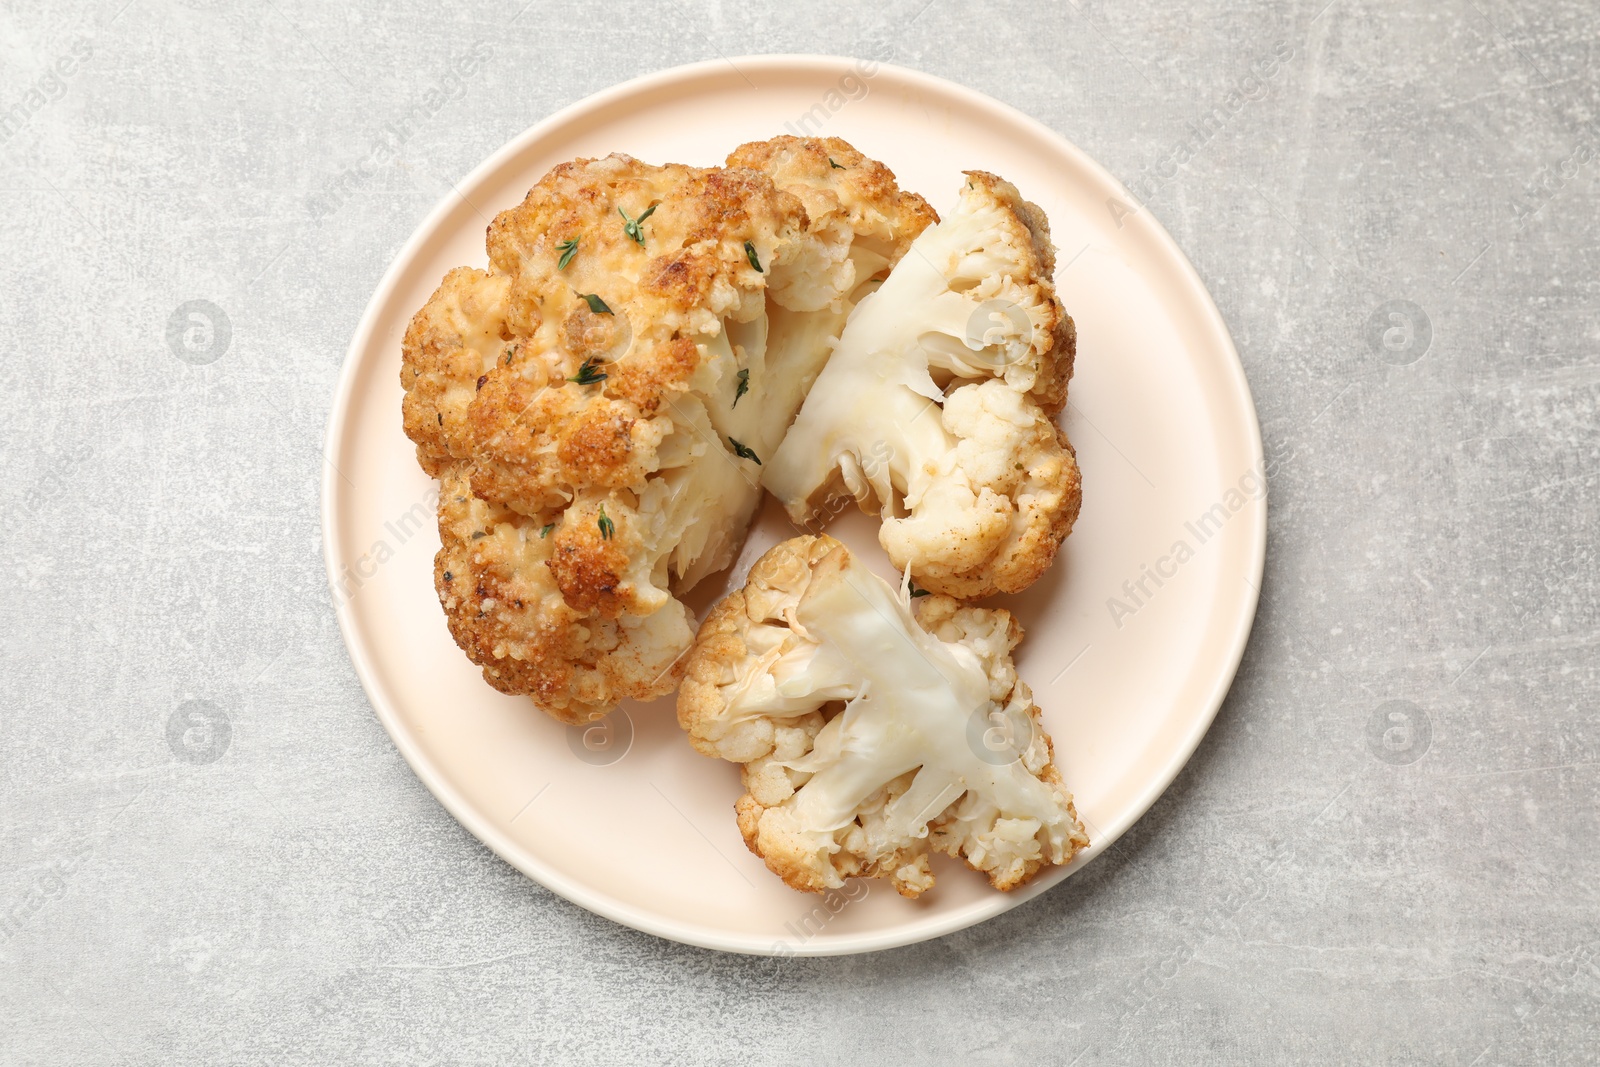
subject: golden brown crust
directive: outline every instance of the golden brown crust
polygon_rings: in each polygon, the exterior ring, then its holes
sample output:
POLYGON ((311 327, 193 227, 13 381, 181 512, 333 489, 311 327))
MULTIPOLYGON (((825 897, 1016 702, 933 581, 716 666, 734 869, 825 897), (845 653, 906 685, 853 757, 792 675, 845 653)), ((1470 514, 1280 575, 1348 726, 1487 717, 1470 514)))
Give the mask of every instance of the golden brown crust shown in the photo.
POLYGON ((858 237, 876 238, 884 244, 881 250, 892 263, 921 231, 938 220, 938 215, 922 196, 900 188, 892 171, 886 165, 867 157, 841 138, 806 138, 785 135, 742 145, 728 155, 727 166, 752 168, 768 174, 782 188, 799 196, 815 222, 836 216, 843 218, 858 237))
MULTIPOLYGON (((736 824, 747 849, 755 855, 765 860, 759 840, 761 816, 767 809, 747 792, 740 796, 735 803, 736 824)), ((790 881, 791 887, 800 888, 805 891, 804 887, 795 887, 790 881)), ((812 891, 822 892, 821 887, 812 891)))
POLYGON ((684 393, 703 358, 694 336, 720 333, 722 317, 760 313, 765 274, 752 268, 747 243, 770 260, 804 235, 808 219, 799 201, 758 171, 645 165, 624 155, 578 161, 554 167, 517 207, 497 215, 488 232, 491 271, 457 269, 413 320, 404 348, 405 426, 430 474, 448 460, 475 459, 474 488, 485 498, 530 515, 589 489, 637 486, 656 470, 653 442, 661 429, 634 433, 684 393), (578 242, 564 269, 561 264, 568 239, 578 242), (628 225, 654 207, 633 236, 628 225))
POLYGON ((505 329, 509 280, 478 269, 464 267, 449 271, 432 297, 410 322, 402 343, 401 383, 406 393, 401 407, 405 432, 416 443, 419 462, 430 475, 437 477, 448 462, 470 456, 472 449, 466 411, 475 395, 477 382, 500 350, 505 329))
POLYGON ((590 490, 624 489, 643 482, 657 468, 656 449, 671 428, 670 421, 642 418, 638 407, 622 399, 586 394, 585 387, 565 382, 551 388, 543 375, 505 374, 490 375, 468 410, 468 427, 475 440, 473 486, 476 493, 529 515, 560 508, 575 495, 590 490))
POLYGON ((435 559, 435 584, 452 636, 473 662, 482 667, 485 680, 503 693, 529 695, 548 713, 564 722, 584 722, 604 714, 621 699, 653 699, 676 687, 675 662, 692 632, 691 620, 676 602, 630 631, 607 619, 594 617, 566 603, 547 566, 554 544, 553 533, 540 535, 545 526, 559 521, 556 515, 530 518, 475 497, 462 465, 451 465, 443 471, 439 509, 441 548, 435 559))
POLYGON ((606 394, 633 405, 641 417, 656 416, 672 398, 688 391, 690 378, 700 364, 700 350, 690 337, 674 337, 654 347, 648 360, 630 358, 607 365, 606 394))
POLYGON ((556 717, 579 722, 628 697, 647 699, 672 690, 676 677, 667 668, 692 637, 684 607, 651 584, 656 547, 645 543, 634 508, 640 490, 661 468, 660 444, 678 428, 670 416, 674 397, 687 392, 704 356, 693 334, 720 331, 722 316, 740 313, 753 294, 758 312, 765 278, 750 267, 746 240, 772 253, 805 229, 804 208, 763 174, 644 164, 617 156, 558 165, 533 187, 521 205, 497 216, 487 232, 491 269, 457 268, 413 319, 402 347, 403 417, 424 469, 450 483, 440 510, 442 546, 435 572, 453 636, 498 690, 527 694, 556 717), (579 241, 564 269, 562 241, 579 241), (626 223, 656 208, 631 234, 626 223))
MULTIPOLYGON (((402 346, 403 423, 425 471, 457 483, 457 492, 521 531, 550 527, 531 575, 485 561, 471 591, 452 578, 441 586, 456 639, 499 689, 527 693, 558 717, 573 705, 592 710, 606 694, 662 693, 654 672, 643 681, 600 669, 657 611, 685 612, 666 590, 675 576, 687 585, 733 558, 758 490, 752 483, 693 472, 738 462, 722 438, 736 370, 727 364, 753 355, 726 342, 733 328, 764 316, 768 298, 807 311, 843 296, 828 268, 846 261, 851 234, 813 231, 802 201, 757 167, 651 166, 620 154, 559 164, 538 181, 520 204, 496 216, 486 233, 489 269, 457 268, 412 320, 402 346), (520 581, 543 590, 535 605, 495 623, 462 607, 520 581), (737 490, 751 500, 704 500, 700 520, 683 501, 699 493, 732 497, 737 490), (610 536, 599 533, 600 506, 605 506, 610 536), (661 541, 683 536, 690 548, 661 541), (573 685, 591 696, 569 697, 573 685)), ((863 189, 891 200, 898 195, 869 161, 862 162, 863 189)), ((757 371, 739 417, 765 412, 757 371)), ((772 421, 786 426, 795 409, 773 404, 772 421)), ((452 576, 465 565, 448 540, 452 576)), ((764 337, 754 325, 741 336, 764 337)))
POLYGON ((567 605, 580 612, 614 620, 625 613, 641 613, 629 575, 638 546, 631 543, 635 538, 634 524, 625 521, 618 528, 617 519, 625 514, 623 506, 613 499, 603 528, 600 515, 604 504, 569 508, 551 539, 552 551, 547 565, 567 605), (608 537, 604 530, 613 530, 608 537))
POLYGON ((1077 337, 1075 322, 1063 309, 1052 328, 1052 358, 1049 374, 1042 374, 1033 392, 1041 407, 1051 417, 1057 416, 1066 405, 1070 380, 1074 369, 1077 337))

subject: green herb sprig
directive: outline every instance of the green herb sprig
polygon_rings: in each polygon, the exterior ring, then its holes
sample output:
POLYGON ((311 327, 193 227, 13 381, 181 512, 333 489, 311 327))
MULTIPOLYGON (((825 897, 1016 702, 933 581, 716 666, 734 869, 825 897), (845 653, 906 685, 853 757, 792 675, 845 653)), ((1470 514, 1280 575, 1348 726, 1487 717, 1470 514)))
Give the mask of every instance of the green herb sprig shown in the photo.
POLYGON ((561 254, 558 260, 558 270, 564 270, 568 265, 578 250, 580 238, 575 237, 560 243, 557 247, 561 254))
POLYGON ((759 273, 765 273, 761 264, 756 250, 752 242, 748 240, 744 242, 744 249, 751 266, 759 273))
POLYGON ((737 378, 736 394, 731 407, 736 407, 739 400, 745 395, 749 388, 749 380, 750 370, 746 368, 738 371, 737 378))
POLYGON ((597 294, 587 294, 579 293, 578 295, 586 302, 591 312, 597 314, 613 314, 613 312, 602 298, 597 294))
POLYGON ((577 374, 565 380, 584 386, 598 383, 607 379, 609 374, 596 370, 598 366, 603 365, 601 361, 595 358, 591 358, 584 361, 580 367, 577 374))
POLYGON ((762 462, 752 448, 750 448, 732 437, 729 437, 728 440, 735 454, 741 458, 751 460, 761 466, 762 462))
POLYGON ((615 528, 613 520, 607 516, 603 503, 599 508, 598 527, 601 535, 604 540, 610 540, 614 536, 615 528))
POLYGON ((656 210, 657 205, 652 205, 647 208, 636 218, 630 218, 622 208, 618 208, 619 213, 625 220, 624 230, 626 235, 642 247, 645 243, 645 238, 640 225, 656 210))

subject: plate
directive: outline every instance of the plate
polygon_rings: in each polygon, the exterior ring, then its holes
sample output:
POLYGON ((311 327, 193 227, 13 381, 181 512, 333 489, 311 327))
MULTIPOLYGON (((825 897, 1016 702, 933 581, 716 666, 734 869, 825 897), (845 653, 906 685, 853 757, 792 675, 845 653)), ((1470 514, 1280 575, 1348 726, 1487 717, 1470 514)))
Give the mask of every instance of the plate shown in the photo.
MULTIPOLYGON (((498 855, 559 895, 618 922, 665 938, 737 953, 828 955, 886 949, 970 927, 1051 889, 1114 842, 1161 794, 1195 749, 1230 686, 1253 620, 1265 549, 1265 473, 1259 429, 1245 377, 1225 326, 1194 270, 1164 230, 1113 177, 1059 135, 1005 105, 935 77, 883 64, 835 57, 765 56, 695 64, 640 78, 591 97, 539 123, 477 167, 421 225, 384 276, 351 342, 330 420, 322 495, 326 560, 344 640, 372 705, 411 767, 454 817, 498 855), (718 165, 735 145, 785 132, 844 137, 942 210, 954 202, 965 168, 1000 173, 1046 210, 1058 249, 1057 287, 1080 332, 1066 426, 1083 470, 1083 513, 1051 572, 1023 596, 1002 599, 1028 630, 1016 660, 1033 689, 1092 844, 1076 861, 1006 895, 955 862, 935 862, 939 885, 918 902, 901 899, 886 884, 852 882, 847 890, 819 897, 790 891, 742 846, 733 815, 738 769, 694 753, 676 726, 671 699, 624 706, 602 723, 571 729, 490 688, 451 640, 432 585, 437 485, 420 471, 400 424, 399 347, 406 324, 452 266, 485 264, 484 226, 557 162, 621 151, 648 161, 718 165)), ((694 592, 699 609, 739 582, 758 553, 794 532, 770 500, 736 566, 694 592)), ((829 530, 889 574, 870 520, 850 514, 829 530)))

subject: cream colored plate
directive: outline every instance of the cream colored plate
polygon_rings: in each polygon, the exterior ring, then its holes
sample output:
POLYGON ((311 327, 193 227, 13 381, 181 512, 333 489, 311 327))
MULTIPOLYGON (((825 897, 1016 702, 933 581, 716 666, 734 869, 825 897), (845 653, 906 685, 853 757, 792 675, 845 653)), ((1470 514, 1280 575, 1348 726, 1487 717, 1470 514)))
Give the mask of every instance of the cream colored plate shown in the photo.
MULTIPOLYGON (((909 70, 831 57, 754 57, 682 67, 633 81, 584 100, 532 128, 473 171, 418 229, 380 283, 350 347, 330 419, 323 493, 325 551, 345 640, 371 703, 414 771, 458 820, 504 859, 562 896, 625 925, 696 945, 749 953, 839 954, 897 946, 968 927, 1049 889, 1116 840, 1168 785, 1202 738, 1230 684, 1250 630, 1263 563, 1266 513, 1260 436, 1248 387, 1225 325, 1189 263, 1160 226, 1095 162, 1037 122, 970 90, 909 70), (1077 368, 1064 421, 1083 468, 1083 513, 1051 573, 1024 596, 1003 600, 1029 632, 1017 656, 1056 743, 1057 761, 1094 842, 1078 862, 1005 895, 957 863, 937 862, 938 886, 916 903, 875 882, 825 899, 788 890, 742 844, 733 821, 737 769, 695 754, 677 731, 671 699, 623 708, 609 723, 580 731, 550 721, 525 700, 496 694, 452 642, 432 586, 434 483, 420 472, 400 425, 399 346, 406 324, 451 266, 485 263, 484 226, 557 162, 619 150, 648 161, 717 165, 735 145, 787 131, 841 136, 891 167, 902 183, 944 210, 956 197, 963 169, 986 169, 1009 179, 1047 212, 1059 250, 1057 286, 1080 331, 1077 368)), ((759 552, 794 532, 770 502, 732 574, 694 598, 698 608, 733 586, 759 552)), ((830 530, 881 569, 887 567, 870 522, 852 512, 830 530)))

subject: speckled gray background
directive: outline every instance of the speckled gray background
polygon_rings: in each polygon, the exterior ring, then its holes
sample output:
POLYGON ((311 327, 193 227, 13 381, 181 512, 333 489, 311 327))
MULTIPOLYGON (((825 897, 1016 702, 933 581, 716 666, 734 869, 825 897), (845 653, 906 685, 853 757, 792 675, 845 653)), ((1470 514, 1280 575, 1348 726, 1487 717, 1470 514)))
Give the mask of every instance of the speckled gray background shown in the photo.
POLYGON ((959 4, 500 3, 435 7, 115 0, 101 4, 8 1, 0 19, 0 336, 6 345, 0 491, 0 1063, 730 1063, 1591 1063, 1600 1045, 1600 727, 1597 723, 1600 207, 1596 13, 1590 0, 1294 3, 959 4), (1239 343, 1275 462, 1263 607, 1240 676, 1209 737, 1172 789, 1112 851, 1055 891, 988 924, 932 943, 867 957, 773 963, 688 949, 614 926, 552 896, 496 859, 458 827, 408 771, 365 702, 334 625, 319 551, 320 440, 345 344, 386 263, 451 181, 544 114, 627 77, 691 60, 769 51, 862 53, 889 44, 894 60, 984 90, 1060 130, 1142 194, 1198 266, 1239 343), (493 55, 406 137, 398 158, 350 188, 340 178, 480 40, 493 55), (1288 56, 1251 81, 1253 63, 1288 56))

